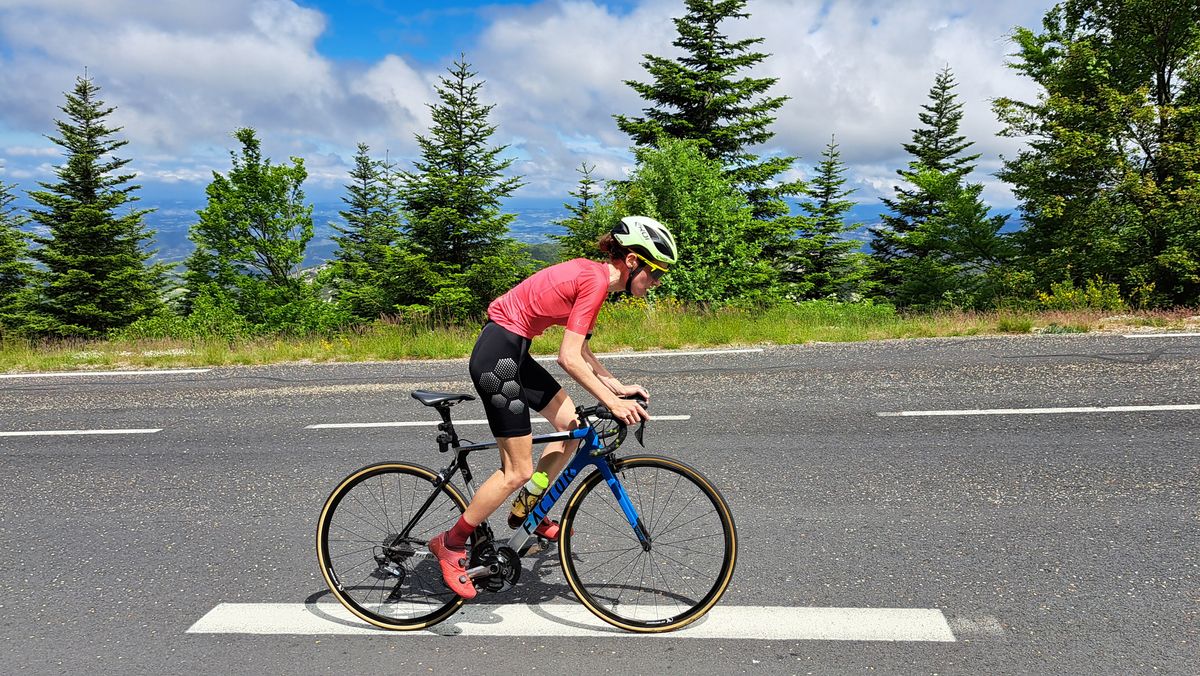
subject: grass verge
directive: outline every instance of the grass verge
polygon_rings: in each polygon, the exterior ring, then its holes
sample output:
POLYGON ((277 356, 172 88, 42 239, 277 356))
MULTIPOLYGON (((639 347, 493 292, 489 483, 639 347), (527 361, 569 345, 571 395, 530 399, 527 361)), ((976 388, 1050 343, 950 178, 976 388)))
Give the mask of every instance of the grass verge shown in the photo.
MULTIPOLYGON (((1088 310, 1033 313, 1009 312, 949 312, 926 314, 898 314, 888 306, 815 302, 762 310, 686 308, 672 303, 627 302, 605 306, 591 348, 597 353, 615 351, 865 341, 885 339, 1044 333, 1076 333, 1093 331, 1200 330, 1200 318, 1196 310, 1140 311, 1117 315, 1088 310)), ((217 339, 93 340, 6 340, 0 344, 0 373, 91 369, 154 368, 268 364, 290 362, 343 362, 464 357, 470 353, 479 325, 458 326, 379 323, 330 336, 274 337, 235 340, 217 339)), ((556 352, 563 329, 556 327, 534 341, 533 353, 550 354, 556 352)))

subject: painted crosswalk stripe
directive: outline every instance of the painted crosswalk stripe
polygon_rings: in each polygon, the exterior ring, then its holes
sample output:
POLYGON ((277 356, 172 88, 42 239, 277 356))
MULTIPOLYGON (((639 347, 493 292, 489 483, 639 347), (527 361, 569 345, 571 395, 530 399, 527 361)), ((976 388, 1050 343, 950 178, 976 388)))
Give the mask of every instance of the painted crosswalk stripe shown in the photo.
POLYGON ((18 431, 0 432, 0 437, 48 436, 100 435, 148 434, 161 432, 162 428, 154 429, 105 429, 83 430, 53 430, 31 431, 18 431))
POLYGON ((117 371, 84 371, 4 374, 0 374, 0 379, 19 379, 42 378, 72 377, 109 376, 173 375, 197 374, 208 372, 212 369, 167 369, 163 370, 139 370, 117 371))
POLYGON ((448 620, 429 629, 415 632, 389 632, 366 624, 338 604, 267 603, 221 603, 193 624, 186 632, 198 634, 278 634, 297 635, 352 634, 394 636, 397 640, 437 636, 544 636, 674 639, 823 640, 952 642, 957 641, 941 610, 912 608, 818 608, 735 606, 718 605, 697 622, 677 631, 651 635, 629 633, 607 625, 579 604, 504 605, 468 604, 448 620))
MULTIPOLYGON (((338 429, 361 428, 410 427, 433 427, 439 425, 439 421, 406 421, 404 422, 340 423, 318 424, 306 426, 305 429, 338 429)), ((663 421, 686 421, 691 419, 691 415, 654 415, 650 422, 663 421)), ((469 425, 487 425, 487 419, 472 419, 470 420, 454 420, 454 426, 469 425)), ((533 418, 531 422, 536 423, 549 423, 543 418, 533 418)))
POLYGON ((974 409, 962 410, 937 410, 915 411, 876 412, 878 417, 906 417, 951 416, 1008 415, 1030 415, 1088 413, 1154 412, 1171 411, 1187 411, 1200 410, 1200 404, 1186 404, 1184 405, 1157 405, 1089 407, 1043 408, 974 409))

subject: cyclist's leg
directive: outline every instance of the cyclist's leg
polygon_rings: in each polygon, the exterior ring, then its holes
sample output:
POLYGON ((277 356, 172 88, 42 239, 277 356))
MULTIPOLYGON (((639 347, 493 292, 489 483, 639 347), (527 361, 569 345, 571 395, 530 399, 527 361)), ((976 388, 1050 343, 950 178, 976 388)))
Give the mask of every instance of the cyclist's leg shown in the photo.
MULTIPOLYGON (((520 374, 522 385, 530 408, 537 411, 551 423, 558 432, 575 429, 578 425, 573 402, 567 393, 561 386, 539 363, 532 359, 526 359, 521 365, 520 374)), ((556 442, 546 445, 537 464, 537 471, 545 472, 552 481, 563 468, 578 445, 577 439, 564 442, 556 442)))
MULTIPOLYGON (((557 431, 566 431, 576 429, 578 425, 574 403, 566 391, 560 389, 547 405, 540 409, 539 413, 549 421, 557 431)), ((579 443, 578 439, 562 442, 555 442, 546 446, 537 464, 536 471, 545 472, 552 480, 559 473, 570 459, 579 443)))
MULTIPOLYGON (((473 525, 483 522, 514 492, 527 482, 532 474, 532 430, 530 420, 530 399, 523 376, 530 372, 528 364, 536 364, 528 355, 529 339, 509 331, 490 321, 482 331, 471 356, 469 367, 473 382, 484 406, 490 429, 498 444, 501 457, 501 470, 489 477, 478 490, 463 516, 473 525)), ((538 366, 535 370, 535 395, 539 396, 545 383, 536 377, 538 366)), ((555 389, 559 389, 557 383, 550 379, 555 389)))
POLYGON ((532 465, 532 435, 529 434, 517 437, 497 437, 501 455, 502 469, 492 474, 478 489, 463 515, 466 520, 473 525, 481 523, 500 507, 510 496, 528 481, 533 472, 532 465))

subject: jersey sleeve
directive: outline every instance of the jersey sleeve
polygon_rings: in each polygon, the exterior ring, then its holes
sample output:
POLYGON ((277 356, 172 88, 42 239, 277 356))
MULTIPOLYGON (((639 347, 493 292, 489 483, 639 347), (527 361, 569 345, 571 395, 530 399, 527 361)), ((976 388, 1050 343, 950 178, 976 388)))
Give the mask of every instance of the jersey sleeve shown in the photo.
POLYGON ((576 298, 566 323, 566 329, 585 336, 590 333, 603 303, 607 297, 607 281, 603 275, 590 274, 581 276, 578 282, 576 298))

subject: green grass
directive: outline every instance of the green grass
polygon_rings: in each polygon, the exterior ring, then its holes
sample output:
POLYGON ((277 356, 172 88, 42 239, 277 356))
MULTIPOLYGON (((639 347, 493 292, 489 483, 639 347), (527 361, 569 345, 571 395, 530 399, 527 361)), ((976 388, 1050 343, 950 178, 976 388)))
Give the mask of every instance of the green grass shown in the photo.
MULTIPOLYGON (((760 345, 775 345, 936 337, 1044 333, 1075 333, 1099 330, 1196 330, 1200 323, 1195 310, 1133 312, 1116 316, 1090 310, 1025 313, 1009 311, 902 314, 887 306, 817 302, 766 309, 690 308, 663 301, 650 307, 642 300, 605 305, 591 347, 596 352, 760 345)), ((0 372, 57 371, 61 370, 246 365, 292 362, 342 362, 465 357, 469 354, 480 326, 476 322, 463 326, 379 323, 330 336, 274 337, 231 341, 223 339, 82 341, 77 339, 32 341, 10 339, 0 343, 0 372)), ((534 353, 556 353, 563 330, 556 326, 533 342, 534 353)))

